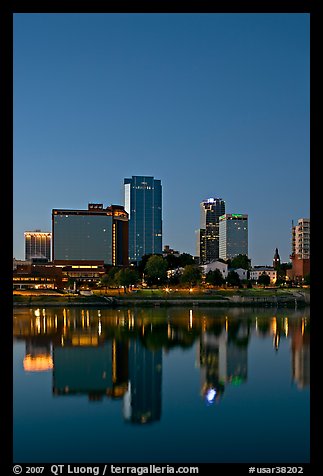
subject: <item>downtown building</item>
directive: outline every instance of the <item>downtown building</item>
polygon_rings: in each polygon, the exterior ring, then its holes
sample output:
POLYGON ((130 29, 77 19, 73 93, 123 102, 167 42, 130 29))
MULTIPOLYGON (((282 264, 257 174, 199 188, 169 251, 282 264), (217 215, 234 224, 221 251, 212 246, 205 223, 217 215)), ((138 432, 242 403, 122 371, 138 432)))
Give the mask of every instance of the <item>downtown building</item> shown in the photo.
POLYGON ((219 219, 219 257, 224 260, 231 259, 240 254, 248 256, 248 214, 224 214, 219 219))
POLYGON ((310 274, 310 219, 306 218, 300 218, 296 226, 292 225, 292 252, 290 256, 292 264, 292 269, 287 271, 287 275, 289 279, 298 281, 302 281, 306 276, 310 274))
POLYGON ((197 232, 197 255, 199 256, 200 264, 205 264, 217 260, 219 257, 219 217, 225 213, 225 201, 220 198, 210 198, 200 202, 200 228, 197 232))
POLYGON ((130 262, 138 263, 144 255, 153 254, 162 254, 162 189, 161 180, 157 180, 150 176, 132 176, 132 178, 124 178, 124 207, 129 216, 129 258, 130 262))
POLYGON ((40 230, 36 230, 32 231, 28 231, 24 232, 25 250, 25 260, 39 261, 46 262, 50 261, 51 257, 51 242, 52 234, 49 232, 43 232, 40 230))
POLYGON ((84 264, 82 265, 93 263, 96 265, 128 266, 128 215, 123 206, 117 205, 112 205, 104 209, 102 204, 98 204, 90 203, 87 210, 53 209, 52 212, 52 254, 54 263, 59 265, 76 263, 84 264))

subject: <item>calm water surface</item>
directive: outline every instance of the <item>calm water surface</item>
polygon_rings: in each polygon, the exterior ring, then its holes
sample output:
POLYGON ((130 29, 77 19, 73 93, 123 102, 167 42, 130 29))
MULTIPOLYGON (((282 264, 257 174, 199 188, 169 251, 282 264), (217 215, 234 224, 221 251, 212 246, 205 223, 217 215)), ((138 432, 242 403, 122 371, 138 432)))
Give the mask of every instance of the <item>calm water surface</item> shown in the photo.
POLYGON ((14 309, 14 462, 89 463, 143 463, 242 462, 309 463, 310 430, 309 425, 310 343, 310 310, 203 309, 176 308, 162 309, 108 309, 48 308, 44 309, 14 309))

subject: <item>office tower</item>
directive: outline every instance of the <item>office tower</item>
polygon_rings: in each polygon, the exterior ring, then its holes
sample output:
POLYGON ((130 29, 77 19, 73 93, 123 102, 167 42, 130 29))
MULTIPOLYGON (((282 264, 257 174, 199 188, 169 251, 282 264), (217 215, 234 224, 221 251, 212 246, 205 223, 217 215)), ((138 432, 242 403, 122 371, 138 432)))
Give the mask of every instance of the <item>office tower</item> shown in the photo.
POLYGON ((222 259, 230 259, 240 254, 248 256, 248 214, 225 214, 219 218, 219 257, 222 259))
POLYGON ((310 219, 305 218, 301 218, 298 220, 298 224, 292 227, 292 255, 299 259, 310 259, 310 219))
POLYGON ((200 264, 208 263, 219 258, 219 217, 225 213, 225 202, 220 198, 209 198, 200 203, 200 228, 198 232, 199 252, 200 264))
POLYGON ((103 262, 108 265, 128 265, 128 215, 122 206, 116 205, 112 205, 104 209, 102 204, 96 204, 90 203, 87 210, 52 209, 52 216, 53 246, 53 261, 93 261, 98 260, 103 262))
POLYGON ((41 230, 36 230, 34 231, 28 231, 24 232, 25 246, 25 260, 40 259, 50 261, 51 242, 51 238, 52 234, 49 232, 41 232, 41 230))
POLYGON ((139 338, 130 341, 129 350, 129 376, 128 391, 124 397, 124 405, 123 412, 125 420, 134 423, 142 424, 160 420, 161 415, 162 381, 162 350, 152 351, 144 347, 139 338))
POLYGON ((153 177, 139 176, 132 176, 132 178, 124 178, 124 201, 125 209, 129 215, 129 260, 132 262, 139 262, 144 254, 162 254, 162 189, 161 180, 157 180, 153 177))

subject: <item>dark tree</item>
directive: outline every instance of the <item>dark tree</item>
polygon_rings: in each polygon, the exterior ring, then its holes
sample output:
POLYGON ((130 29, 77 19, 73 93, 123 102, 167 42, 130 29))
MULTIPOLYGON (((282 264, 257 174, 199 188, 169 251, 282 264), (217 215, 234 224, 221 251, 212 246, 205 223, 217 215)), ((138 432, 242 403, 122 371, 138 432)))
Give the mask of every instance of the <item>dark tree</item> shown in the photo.
POLYGON ((154 256, 151 254, 145 254, 147 255, 143 255, 140 262, 138 264, 137 269, 141 277, 144 272, 145 272, 145 268, 148 261, 151 256, 154 256))
POLYGON ((206 275, 206 283, 217 286, 220 286, 224 283, 224 279, 220 270, 216 269, 214 271, 210 270, 206 275))
POLYGON ((292 264, 290 263, 278 263, 276 267, 277 274, 276 285, 282 284, 286 282, 286 278, 287 270, 292 268, 292 264))
POLYGON ((241 284, 240 279, 238 273, 234 271, 230 271, 228 274, 227 279, 227 284, 230 286, 240 286, 241 284))
POLYGON ((248 255, 240 254, 231 259, 231 263, 230 267, 235 268, 240 268, 248 270, 250 269, 251 260, 246 256, 248 255))
POLYGON ((190 286, 193 286, 201 282, 202 277, 202 273, 200 268, 198 266, 192 265, 186 265, 184 269, 183 273, 181 277, 181 282, 186 284, 190 284, 190 286))
POLYGON ((193 256, 187 253, 181 253, 179 257, 179 267, 183 267, 183 268, 188 265, 192 265, 194 264, 194 260, 193 256))
POLYGON ((166 260, 167 264, 167 268, 168 270, 172 270, 177 268, 180 267, 180 261, 179 257, 174 255, 175 254, 167 254, 165 258, 164 259, 166 260))
POLYGON ((264 286, 264 287, 269 285, 270 283, 270 276, 265 273, 264 273, 260 275, 258 279, 258 284, 260 284, 264 286))
POLYGON ((145 267, 145 278, 149 285, 154 284, 161 285, 166 282, 167 278, 167 264, 166 260, 164 260, 162 256, 158 255, 151 255, 148 260, 145 267))
POLYGON ((140 279, 138 273, 136 269, 129 268, 125 268, 118 271, 115 277, 115 280, 118 284, 119 285, 124 287, 125 294, 130 285, 134 285, 137 284, 140 279))

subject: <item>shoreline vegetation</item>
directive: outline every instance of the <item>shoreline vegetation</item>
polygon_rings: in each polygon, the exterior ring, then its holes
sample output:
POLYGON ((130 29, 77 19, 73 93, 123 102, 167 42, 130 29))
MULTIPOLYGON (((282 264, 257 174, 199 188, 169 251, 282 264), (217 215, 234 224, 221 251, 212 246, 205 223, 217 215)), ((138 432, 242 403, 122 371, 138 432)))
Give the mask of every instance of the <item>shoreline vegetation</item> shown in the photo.
POLYGON ((294 308, 310 306, 310 288, 289 289, 269 288, 257 288, 255 289, 225 289, 201 291, 202 290, 168 292, 160 289, 150 289, 140 290, 124 293, 123 291, 109 290, 105 293, 101 292, 86 296, 75 294, 65 294, 50 290, 38 291, 16 291, 13 295, 13 307, 58 307, 63 306, 70 307, 75 306, 112 307, 135 306, 183 306, 187 305, 200 306, 229 306, 282 307, 290 307, 294 308))

